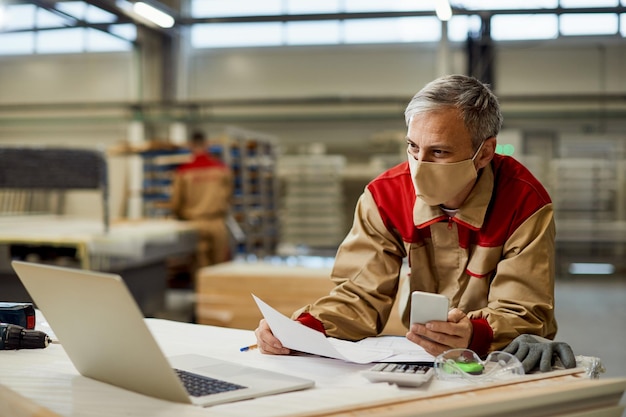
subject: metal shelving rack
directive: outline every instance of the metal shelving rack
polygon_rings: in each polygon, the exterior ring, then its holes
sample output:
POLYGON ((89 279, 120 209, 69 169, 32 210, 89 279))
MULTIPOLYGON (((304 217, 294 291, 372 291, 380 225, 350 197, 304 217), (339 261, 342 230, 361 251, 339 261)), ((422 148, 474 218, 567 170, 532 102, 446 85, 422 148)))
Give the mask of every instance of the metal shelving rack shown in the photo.
POLYGON ((255 255, 259 257, 271 256, 275 253, 278 241, 279 230, 277 212, 277 180, 276 171, 277 151, 276 138, 256 132, 235 128, 227 128, 220 136, 210 141, 209 152, 229 165, 234 172, 235 182, 231 214, 243 234, 242 238, 235 243, 235 255, 255 255))
POLYGON ((280 177, 285 186, 285 194, 281 207, 282 213, 281 246, 304 246, 311 249, 327 250, 336 248, 345 236, 344 223, 344 193, 342 185, 342 173, 346 164, 345 156, 337 155, 297 155, 282 157, 279 166, 280 177))
POLYGON ((188 149, 182 148, 166 148, 162 149, 152 149, 139 152, 143 161, 143 182, 142 187, 143 209, 143 216, 147 218, 164 218, 171 217, 171 211, 169 205, 171 195, 173 175, 177 167, 190 159, 190 153, 188 149))
MULTIPOLYGON (((222 133, 209 139, 208 152, 231 167, 234 174, 234 193, 232 202, 231 215, 242 235, 233 241, 233 255, 254 255, 261 257, 274 255, 278 241, 276 158, 276 139, 270 136, 237 128, 228 128, 222 133)), ((143 196, 144 202, 144 217, 169 217, 171 213, 167 204, 170 198, 172 176, 177 166, 189 159, 188 149, 180 148, 173 148, 145 151, 140 153, 144 164, 143 196)))
POLYGON ((617 210, 619 189, 617 162, 598 159, 565 158, 553 160, 550 181, 557 219, 572 220, 614 221, 619 219, 617 210))

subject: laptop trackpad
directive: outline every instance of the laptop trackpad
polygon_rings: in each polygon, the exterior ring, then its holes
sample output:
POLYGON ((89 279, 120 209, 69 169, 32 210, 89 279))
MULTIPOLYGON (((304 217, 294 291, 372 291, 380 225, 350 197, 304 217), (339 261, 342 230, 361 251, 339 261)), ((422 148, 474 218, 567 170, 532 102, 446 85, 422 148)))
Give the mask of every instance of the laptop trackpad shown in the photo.
POLYGON ((240 365, 234 362, 224 361, 200 355, 189 354, 187 355, 182 355, 169 358, 171 365, 175 368, 195 373, 212 377, 222 377, 222 378, 243 376, 250 373, 251 367, 240 365))
POLYGON ((241 366, 235 363, 230 363, 225 363, 214 364, 207 366, 195 367, 191 369, 193 371, 201 375, 207 375, 213 377, 229 378, 233 378, 242 376, 249 375, 252 370, 248 367, 241 366))

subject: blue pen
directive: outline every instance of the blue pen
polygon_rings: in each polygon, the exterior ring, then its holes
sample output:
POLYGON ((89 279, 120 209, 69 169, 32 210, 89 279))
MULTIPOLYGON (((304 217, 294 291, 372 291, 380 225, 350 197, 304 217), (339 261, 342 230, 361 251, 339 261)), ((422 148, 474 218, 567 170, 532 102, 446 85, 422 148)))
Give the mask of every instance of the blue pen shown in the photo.
POLYGON ((240 351, 243 352, 244 352, 255 349, 258 347, 255 343, 254 345, 252 345, 240 348, 240 351))

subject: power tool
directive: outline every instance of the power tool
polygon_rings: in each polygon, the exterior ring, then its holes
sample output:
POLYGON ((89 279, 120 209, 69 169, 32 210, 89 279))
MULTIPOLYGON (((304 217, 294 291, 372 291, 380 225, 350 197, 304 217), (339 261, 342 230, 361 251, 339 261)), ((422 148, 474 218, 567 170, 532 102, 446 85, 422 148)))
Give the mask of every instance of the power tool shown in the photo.
POLYGON ((51 340, 47 334, 41 331, 35 330, 35 309, 31 303, 16 303, 2 302, 0 305, 0 350, 30 349, 47 347, 51 340))
POLYGON ((28 329, 35 329, 36 316, 34 307, 32 303, 6 302, 0 302, 0 323, 5 323, 18 325, 28 329))
POLYGON ((44 348, 48 346, 51 340, 47 334, 41 331, 28 329, 18 325, 2 323, 0 326, 0 350, 32 349, 39 348, 44 348))

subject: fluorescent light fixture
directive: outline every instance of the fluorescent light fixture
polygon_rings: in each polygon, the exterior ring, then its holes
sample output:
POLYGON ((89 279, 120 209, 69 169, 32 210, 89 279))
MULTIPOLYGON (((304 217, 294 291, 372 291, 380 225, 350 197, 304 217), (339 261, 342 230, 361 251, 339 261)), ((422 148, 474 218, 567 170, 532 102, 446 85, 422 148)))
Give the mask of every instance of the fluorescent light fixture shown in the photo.
POLYGON ((452 15, 452 10, 450 5, 449 0, 435 0, 435 9, 437 17, 442 21, 447 21, 451 19, 452 15))
POLYGON ((568 269, 570 274, 577 275, 609 275, 614 273, 615 269, 614 265, 607 263, 571 263, 568 269))
POLYGON ((166 13, 146 3, 142 2, 136 2, 133 6, 133 11, 144 18, 150 21, 163 28, 170 28, 174 25, 175 21, 173 17, 166 13))

